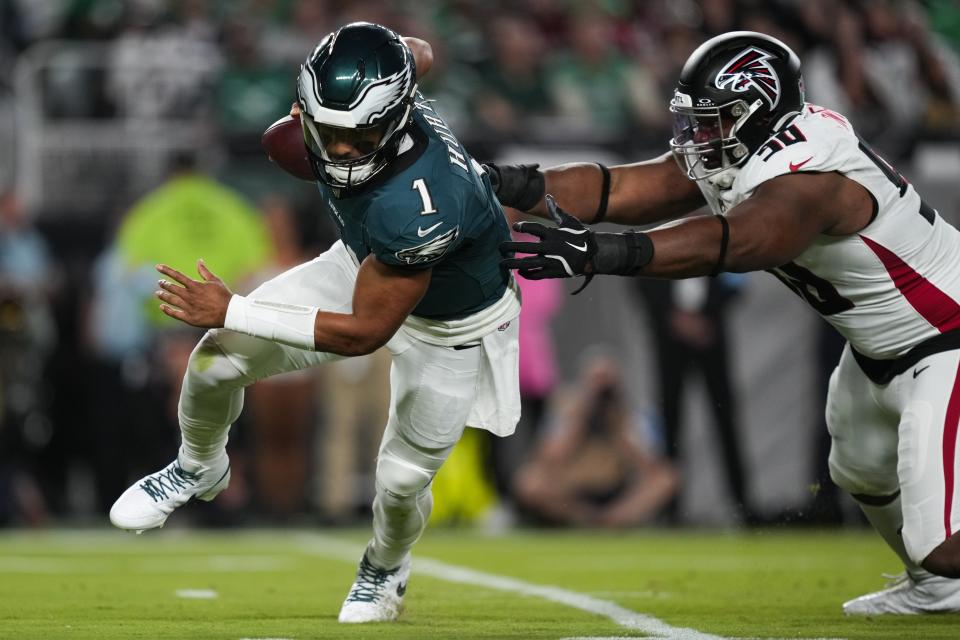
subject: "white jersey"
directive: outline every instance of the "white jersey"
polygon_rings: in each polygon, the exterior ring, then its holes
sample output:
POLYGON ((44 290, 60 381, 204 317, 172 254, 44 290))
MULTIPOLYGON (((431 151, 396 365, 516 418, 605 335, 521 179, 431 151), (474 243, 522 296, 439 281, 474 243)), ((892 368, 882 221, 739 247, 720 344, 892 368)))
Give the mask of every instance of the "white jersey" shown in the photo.
POLYGON ((799 295, 838 330, 860 354, 876 359, 898 358, 923 341, 960 326, 960 233, 925 203, 910 184, 860 140, 845 117, 822 107, 806 103, 800 115, 763 145, 739 170, 733 170, 699 183, 714 213, 721 214, 748 198, 764 181, 793 172, 837 172, 865 187, 874 202, 874 217, 864 229, 846 236, 820 235, 796 260, 771 271, 799 295))

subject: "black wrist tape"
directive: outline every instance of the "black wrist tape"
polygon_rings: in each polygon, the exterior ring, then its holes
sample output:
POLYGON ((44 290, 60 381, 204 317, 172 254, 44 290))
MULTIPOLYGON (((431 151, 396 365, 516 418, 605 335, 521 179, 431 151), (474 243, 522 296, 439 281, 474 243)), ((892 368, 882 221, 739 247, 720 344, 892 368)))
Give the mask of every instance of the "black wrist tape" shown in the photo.
POLYGON ((719 255, 716 264, 709 274, 712 278, 718 275, 725 269, 725 261, 729 238, 729 224, 726 218, 721 215, 717 215, 722 227, 722 232, 719 255))
POLYGON ((526 173, 526 180, 525 187, 522 192, 518 197, 517 204, 517 208, 523 211, 527 211, 533 208, 543 199, 545 192, 545 178, 543 172, 539 170, 538 165, 522 165, 526 173))
POLYGON ((601 193, 597 211, 591 224, 596 224, 603 221, 606 217, 610 188, 610 184, 611 178, 610 171, 603 163, 596 163, 602 173, 602 178, 601 193))
POLYGON ((494 183, 495 194, 503 205, 513 207, 522 211, 527 211, 533 208, 543 199, 545 191, 545 179, 537 164, 528 164, 524 165, 488 165, 488 168, 496 172, 496 179, 494 183))
POLYGON ((594 237, 597 244, 597 253, 592 257, 593 273, 600 273, 632 276, 637 274, 652 260, 654 253, 653 244, 648 235, 640 232, 631 231, 623 233, 595 233, 594 237))

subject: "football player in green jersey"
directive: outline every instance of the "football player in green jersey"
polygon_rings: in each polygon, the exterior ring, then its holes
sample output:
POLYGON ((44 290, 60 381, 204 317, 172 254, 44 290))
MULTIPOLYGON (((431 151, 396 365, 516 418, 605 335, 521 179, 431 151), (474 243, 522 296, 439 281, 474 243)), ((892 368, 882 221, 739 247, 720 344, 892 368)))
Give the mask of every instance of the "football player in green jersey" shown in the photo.
MULTIPOLYGON (((159 296, 163 312, 191 325, 210 328, 191 356, 178 405, 182 442, 177 458, 166 468, 135 483, 115 502, 110 519, 120 528, 138 531, 162 526, 171 512, 191 498, 211 500, 229 482, 229 464, 225 450, 229 427, 242 410, 243 388, 261 378, 349 356, 367 354, 385 345, 393 355, 390 411, 377 462, 373 533, 339 617, 341 622, 389 621, 398 616, 410 569, 410 550, 423 531, 431 509, 430 482, 468 425, 504 436, 513 432, 519 415, 518 334, 519 295, 510 274, 499 268, 498 243, 509 239, 509 229, 484 169, 469 156, 431 104, 417 92, 417 60, 402 39, 384 26, 356 22, 326 36, 309 55, 298 78, 298 103, 307 150, 327 212, 340 230, 341 239, 323 254, 268 281, 246 297, 232 294, 204 263, 198 262, 199 282, 162 264, 159 296)), ((429 60, 429 46, 417 40, 418 58, 429 60)))

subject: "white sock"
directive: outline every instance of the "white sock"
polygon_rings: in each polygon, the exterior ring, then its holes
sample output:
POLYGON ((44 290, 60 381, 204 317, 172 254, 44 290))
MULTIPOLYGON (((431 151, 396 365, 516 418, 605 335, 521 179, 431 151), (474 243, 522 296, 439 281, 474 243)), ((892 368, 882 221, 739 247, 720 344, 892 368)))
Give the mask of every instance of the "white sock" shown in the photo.
POLYGON ((368 548, 368 558, 375 566, 386 569, 392 569, 400 565, 404 558, 410 551, 425 529, 433 504, 431 489, 429 485, 412 496, 399 496, 383 489, 378 485, 376 496, 373 505, 373 522, 374 536, 368 548))
POLYGON ((903 562, 907 571, 914 580, 921 580, 932 575, 916 563, 911 560, 905 548, 900 531, 903 525, 903 520, 900 494, 894 500, 884 506, 871 506, 857 501, 861 509, 875 529, 903 562))

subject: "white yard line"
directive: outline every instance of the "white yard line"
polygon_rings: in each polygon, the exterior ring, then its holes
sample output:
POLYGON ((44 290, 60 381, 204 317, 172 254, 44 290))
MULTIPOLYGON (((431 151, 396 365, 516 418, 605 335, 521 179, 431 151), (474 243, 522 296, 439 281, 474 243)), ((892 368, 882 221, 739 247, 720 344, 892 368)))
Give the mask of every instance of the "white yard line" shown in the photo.
POLYGON ((175 595, 180 598, 189 599, 199 599, 203 600, 214 599, 218 598, 218 594, 215 590, 207 589, 180 589, 175 591, 175 595))
MULTIPOLYGON (((673 626, 655 617, 630 610, 612 602, 555 586, 533 584, 519 579, 479 571, 417 556, 414 560, 413 569, 415 573, 430 576, 444 581, 465 584, 536 597, 605 617, 622 627, 644 633, 651 637, 669 640, 733 640, 725 637, 704 633, 693 629, 673 626)), ((303 551, 316 555, 356 563, 364 551, 364 546, 337 538, 317 534, 298 537, 303 551)), ((572 639, 568 640, 591 640, 586 638, 572 639)))
MULTIPOLYGON (((653 616, 633 611, 607 600, 555 586, 534 584, 516 578, 483 572, 417 556, 414 562, 414 572, 444 581, 482 587, 539 598, 605 617, 623 628, 643 633, 650 637, 668 640, 744 640, 709 634, 688 628, 672 626, 653 616)), ((134 565, 133 571, 154 572, 208 571, 215 572, 253 572, 282 570, 295 563, 292 558, 265 555, 257 556, 215 555, 204 559, 192 558, 180 563, 162 555, 141 560, 134 565)), ((100 558, 77 558, 46 556, 36 557, 0 556, 0 573, 54 574, 99 573, 105 571, 100 558)), ((294 537, 303 552, 353 564, 357 563, 364 550, 364 545, 321 534, 308 534, 294 537)), ((608 636, 604 637, 569 637, 562 640, 627 640, 636 636, 608 636)), ((845 640, 836 638, 794 639, 795 640, 845 640)), ((138 548, 129 555, 142 554, 144 549, 138 548)), ((103 540, 101 536, 87 536, 93 541, 103 540)), ((288 640, 256 638, 251 640, 288 640)))

